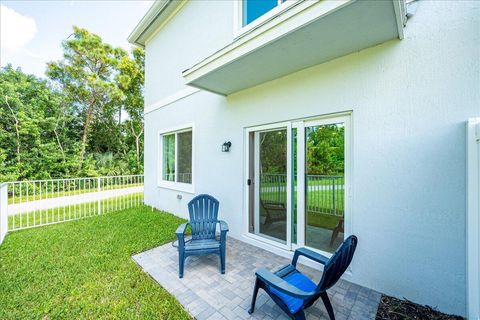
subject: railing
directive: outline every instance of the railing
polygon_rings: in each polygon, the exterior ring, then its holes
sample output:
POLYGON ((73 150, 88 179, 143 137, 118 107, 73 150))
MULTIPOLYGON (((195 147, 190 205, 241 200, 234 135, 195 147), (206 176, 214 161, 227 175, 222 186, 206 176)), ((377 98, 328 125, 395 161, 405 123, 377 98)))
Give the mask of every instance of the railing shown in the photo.
POLYGON ((312 175, 306 175, 306 182, 307 204, 307 210, 311 212, 320 213, 338 216, 343 216, 344 212, 344 176, 312 175))
POLYGON ((281 203, 285 204, 286 202, 287 188, 286 190, 287 183, 286 174, 260 174, 260 187, 261 197, 262 201, 266 201, 276 203, 281 203))
POLYGON ((1 184, 0 191, 0 232, 6 223, 7 230, 11 231, 69 221, 134 207, 143 204, 143 191, 144 179, 143 175, 130 175, 126 176, 117 176, 43 180, 9 182, 1 184))
MULTIPOLYGON (((344 176, 316 175, 306 175, 306 207, 309 212, 321 213, 331 215, 342 216, 344 212, 344 176)), ((285 174, 262 174, 260 178, 261 182, 260 187, 261 197, 262 201, 286 204, 286 188, 287 182, 285 174)), ((294 188, 294 196, 296 196, 296 188, 294 188)))

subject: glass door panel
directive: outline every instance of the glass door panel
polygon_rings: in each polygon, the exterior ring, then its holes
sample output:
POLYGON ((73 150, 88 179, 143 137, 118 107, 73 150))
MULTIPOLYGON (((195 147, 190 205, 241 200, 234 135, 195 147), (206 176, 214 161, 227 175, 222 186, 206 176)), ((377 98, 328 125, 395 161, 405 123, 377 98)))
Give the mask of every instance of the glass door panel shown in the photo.
POLYGON ((344 186, 345 164, 345 123, 337 123, 305 126, 305 189, 304 193, 305 205, 305 245, 327 252, 333 253, 344 238, 344 213, 345 203, 344 198, 345 190, 344 186))
POLYGON ((249 196, 250 202, 249 206, 250 214, 249 232, 283 244, 287 244, 287 211, 288 207, 287 194, 289 195, 287 182, 288 166, 287 156, 289 155, 288 146, 287 128, 280 128, 264 131, 257 131, 249 135, 250 152, 249 167, 250 167, 249 188, 249 196))

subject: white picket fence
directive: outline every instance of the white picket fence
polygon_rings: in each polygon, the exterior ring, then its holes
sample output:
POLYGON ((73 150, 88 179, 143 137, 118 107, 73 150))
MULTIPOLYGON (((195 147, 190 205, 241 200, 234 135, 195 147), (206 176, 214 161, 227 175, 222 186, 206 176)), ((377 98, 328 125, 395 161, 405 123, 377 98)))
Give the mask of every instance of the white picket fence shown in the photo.
POLYGON ((123 176, 114 176, 83 178, 42 180, 7 182, 0 184, 0 244, 7 232, 85 218, 120 210, 136 207, 143 204, 143 197, 144 179, 143 175, 127 175, 123 176))

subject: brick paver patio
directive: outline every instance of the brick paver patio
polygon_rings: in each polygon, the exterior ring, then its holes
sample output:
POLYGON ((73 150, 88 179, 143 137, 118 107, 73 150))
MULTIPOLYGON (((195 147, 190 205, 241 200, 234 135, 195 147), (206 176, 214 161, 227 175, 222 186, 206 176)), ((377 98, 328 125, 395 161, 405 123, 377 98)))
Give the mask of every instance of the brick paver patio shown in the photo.
MULTIPOLYGON (((251 317, 247 312, 250 304, 256 269, 262 267, 273 269, 289 263, 288 259, 230 237, 227 241, 226 275, 222 275, 219 271, 219 259, 216 255, 186 258, 185 267, 184 279, 178 279, 178 251, 169 243, 164 245, 133 256, 134 260, 163 287, 175 296, 178 300, 192 316, 199 320, 206 319, 210 320, 221 319, 288 319, 281 309, 261 290, 257 299, 255 311, 251 317)), ((329 292, 337 320, 348 319, 355 320, 374 319, 380 298, 380 293, 357 285, 341 279, 329 292)), ((320 299, 306 311, 307 319, 328 319, 327 313, 320 299)), ((317 282, 322 273, 306 266, 299 265, 299 269, 317 282)))

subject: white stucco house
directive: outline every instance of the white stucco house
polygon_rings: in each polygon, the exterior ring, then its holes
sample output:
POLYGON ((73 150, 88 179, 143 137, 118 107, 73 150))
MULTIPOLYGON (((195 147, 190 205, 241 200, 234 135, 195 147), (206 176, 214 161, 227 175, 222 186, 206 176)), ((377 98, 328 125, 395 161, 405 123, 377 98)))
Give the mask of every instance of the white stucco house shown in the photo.
POLYGON ((478 184, 478 161, 474 130, 467 134, 466 125, 469 118, 480 116, 480 1, 408 1, 294 0, 182 1, 160 0, 154 4, 129 37, 129 42, 146 48, 145 119, 145 203, 187 218, 187 202, 197 194, 208 193, 220 200, 220 216, 230 224, 230 236, 288 257, 298 247, 307 246, 328 255, 349 233, 358 235, 359 245, 346 279, 390 295, 437 307, 442 311, 478 319, 478 193, 473 191, 478 184))

